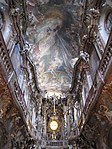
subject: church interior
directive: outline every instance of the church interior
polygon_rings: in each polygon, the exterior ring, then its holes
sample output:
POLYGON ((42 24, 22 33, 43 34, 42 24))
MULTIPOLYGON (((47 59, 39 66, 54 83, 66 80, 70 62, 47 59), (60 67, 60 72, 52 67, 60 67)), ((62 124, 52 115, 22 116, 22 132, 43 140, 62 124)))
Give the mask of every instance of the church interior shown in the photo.
POLYGON ((112 149, 112 0, 0 0, 0 149, 112 149))

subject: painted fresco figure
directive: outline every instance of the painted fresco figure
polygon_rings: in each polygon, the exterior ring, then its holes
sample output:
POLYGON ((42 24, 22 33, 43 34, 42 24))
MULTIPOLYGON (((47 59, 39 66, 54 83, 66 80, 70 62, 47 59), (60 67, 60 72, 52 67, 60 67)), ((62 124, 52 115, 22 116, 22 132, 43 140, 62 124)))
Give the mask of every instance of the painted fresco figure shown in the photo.
POLYGON ((31 26, 29 25, 28 31, 28 35, 30 38, 29 42, 32 44, 31 57, 36 67, 36 70, 39 88, 40 88, 42 92, 47 91, 48 97, 50 93, 51 94, 58 94, 59 96, 63 93, 68 91, 70 87, 72 80, 72 74, 73 68, 71 62, 72 56, 70 53, 70 47, 67 41, 64 39, 62 33, 61 35, 61 30, 63 30, 64 26, 64 16, 61 11, 57 9, 56 11, 50 10, 46 12, 47 13, 42 15, 44 19, 39 21, 40 18, 33 15, 31 16, 34 16, 34 21, 32 18, 31 26), (32 22, 34 22, 34 28, 32 28, 33 24, 32 22), (37 22, 36 20, 37 17, 37 22))

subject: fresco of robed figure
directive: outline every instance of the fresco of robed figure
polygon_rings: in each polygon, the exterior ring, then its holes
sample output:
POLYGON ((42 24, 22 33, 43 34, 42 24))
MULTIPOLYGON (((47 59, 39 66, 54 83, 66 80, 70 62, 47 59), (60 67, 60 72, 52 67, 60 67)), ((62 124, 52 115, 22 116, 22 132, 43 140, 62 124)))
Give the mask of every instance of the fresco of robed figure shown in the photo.
POLYGON ((28 29, 28 35, 29 41, 33 46, 32 45, 31 56, 32 60, 36 66, 36 70, 39 88, 40 88, 42 92, 47 92, 48 97, 49 96, 53 94, 55 94, 59 96, 68 91, 70 87, 72 80, 72 71, 71 61, 72 57, 69 50, 69 46, 66 40, 63 38, 62 33, 60 34, 61 29, 63 29, 64 23, 64 17, 61 12, 57 10, 54 11, 48 11, 47 14, 41 16, 41 18, 37 19, 37 18, 32 12, 32 20, 30 25, 28 29))

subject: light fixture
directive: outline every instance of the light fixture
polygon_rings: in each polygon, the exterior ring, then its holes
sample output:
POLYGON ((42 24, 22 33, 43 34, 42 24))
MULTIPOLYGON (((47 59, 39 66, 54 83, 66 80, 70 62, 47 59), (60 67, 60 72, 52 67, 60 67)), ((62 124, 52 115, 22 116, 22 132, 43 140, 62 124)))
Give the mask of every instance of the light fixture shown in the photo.
POLYGON ((56 120, 52 120, 50 123, 50 128, 52 131, 56 131, 58 128, 58 122, 56 120))

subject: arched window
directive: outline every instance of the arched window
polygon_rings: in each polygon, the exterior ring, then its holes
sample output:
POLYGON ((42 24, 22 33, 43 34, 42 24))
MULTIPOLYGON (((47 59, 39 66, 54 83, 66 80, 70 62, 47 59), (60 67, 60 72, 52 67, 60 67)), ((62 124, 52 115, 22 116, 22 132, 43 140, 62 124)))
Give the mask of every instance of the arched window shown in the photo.
POLYGON ((0 29, 3 29, 4 27, 4 15, 2 11, 0 9, 0 29))
POLYGON ((105 19, 105 29, 108 34, 111 32, 112 26, 112 11, 109 11, 105 19))
POLYGON ((112 10, 109 6, 105 6, 102 10, 102 11, 99 23, 100 27, 99 33, 100 31, 100 37, 102 41, 103 45, 104 43, 104 48, 108 40, 109 35, 112 25, 112 10))

